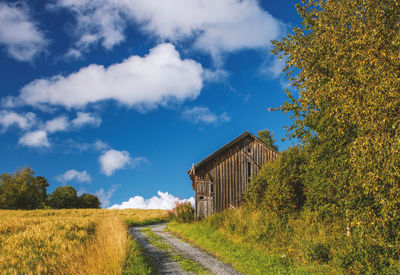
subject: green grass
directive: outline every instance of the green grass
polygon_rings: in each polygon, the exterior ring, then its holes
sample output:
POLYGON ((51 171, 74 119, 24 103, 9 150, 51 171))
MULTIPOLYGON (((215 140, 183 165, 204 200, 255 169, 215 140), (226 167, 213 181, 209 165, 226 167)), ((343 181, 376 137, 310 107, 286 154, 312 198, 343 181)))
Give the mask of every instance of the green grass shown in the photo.
POLYGON ((129 236, 128 248, 122 275, 129 275, 127 274, 138 275, 144 275, 157 274, 157 269, 148 256, 144 254, 142 247, 133 239, 129 236))
POLYGON ((140 231, 146 234, 150 242, 155 246, 164 252, 176 262, 183 270, 188 272, 192 272, 196 274, 206 275, 211 274, 209 271, 201 266, 196 262, 186 258, 181 255, 174 253, 173 248, 164 241, 161 237, 157 235, 152 231, 148 228, 144 228, 140 230, 140 231))
POLYGON ((134 219, 125 219, 125 222, 128 227, 128 228, 136 226, 141 226, 155 224, 165 222, 167 221, 167 217, 166 216, 164 217, 160 217, 152 218, 140 221, 138 221, 134 219))
POLYGON ((168 230, 173 233, 185 239, 216 256, 224 262, 230 264, 237 270, 245 274, 324 274, 331 273, 331 270, 314 266, 310 264, 309 266, 297 266, 293 264, 287 259, 285 255, 269 255, 249 244, 237 243, 230 240, 220 232, 201 222, 191 223, 179 223, 173 222, 168 224, 168 230))

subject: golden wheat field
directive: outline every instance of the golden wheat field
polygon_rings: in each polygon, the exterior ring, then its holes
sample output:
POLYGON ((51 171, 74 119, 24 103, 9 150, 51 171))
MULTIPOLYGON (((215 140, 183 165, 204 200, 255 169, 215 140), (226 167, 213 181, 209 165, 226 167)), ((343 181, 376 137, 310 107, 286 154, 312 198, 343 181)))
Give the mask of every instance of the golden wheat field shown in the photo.
POLYGON ((127 225, 142 224, 165 219, 166 212, 161 210, 137 210, 133 209, 123 210, 89 209, 73 209, 71 210, 36 210, 32 211, 14 210, 0 210, 0 274, 121 274, 126 254, 128 240, 127 225))

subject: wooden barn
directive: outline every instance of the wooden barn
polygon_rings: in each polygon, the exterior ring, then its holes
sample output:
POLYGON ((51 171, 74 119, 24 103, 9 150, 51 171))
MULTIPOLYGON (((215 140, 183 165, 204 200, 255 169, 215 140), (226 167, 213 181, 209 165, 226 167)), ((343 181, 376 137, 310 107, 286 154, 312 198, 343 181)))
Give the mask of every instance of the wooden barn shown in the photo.
POLYGON ((243 199, 249 183, 251 176, 256 175, 265 162, 276 159, 278 152, 266 145, 255 136, 247 131, 192 167, 188 172, 192 181, 192 186, 195 192, 195 218, 198 219, 231 207, 239 206, 243 199))

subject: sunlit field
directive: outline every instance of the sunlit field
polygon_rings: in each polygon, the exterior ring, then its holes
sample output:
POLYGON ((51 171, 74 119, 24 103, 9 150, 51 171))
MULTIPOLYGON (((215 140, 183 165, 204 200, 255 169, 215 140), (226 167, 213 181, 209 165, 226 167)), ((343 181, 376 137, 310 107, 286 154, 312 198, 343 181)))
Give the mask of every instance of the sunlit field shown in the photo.
POLYGON ((0 274, 121 274, 124 266, 129 239, 127 232, 127 226, 161 221, 165 219, 166 212, 161 210, 137 210, 74 209, 70 210, 36 210, 32 211, 12 210, 0 210, 0 274))

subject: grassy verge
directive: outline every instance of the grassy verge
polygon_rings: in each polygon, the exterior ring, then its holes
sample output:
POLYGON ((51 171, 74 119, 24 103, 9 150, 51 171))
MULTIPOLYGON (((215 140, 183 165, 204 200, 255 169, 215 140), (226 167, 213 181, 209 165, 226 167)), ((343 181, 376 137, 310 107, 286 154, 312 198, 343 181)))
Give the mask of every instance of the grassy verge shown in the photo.
POLYGON ((148 275, 157 274, 157 269, 148 256, 144 254, 142 247, 138 245, 132 237, 128 236, 128 245, 127 254, 124 265, 122 275, 148 275))
POLYGON ((192 272, 196 274, 202 274, 206 275, 211 274, 208 270, 204 268, 197 263, 178 254, 174 253, 172 247, 165 242, 162 238, 157 235, 148 228, 144 228, 140 230, 145 233, 149 239, 150 242, 155 246, 164 252, 176 262, 178 263, 181 268, 185 271, 190 272, 192 272))
POLYGON ((199 247, 213 254, 225 262, 230 264, 239 271, 245 274, 308 274, 312 273, 317 274, 323 274, 332 273, 329 269, 312 266, 295 266, 287 259, 285 255, 270 255, 251 245, 231 240, 227 236, 204 223, 200 222, 192 223, 179 223, 173 222, 168 225, 168 230, 173 233, 193 243, 199 247))

